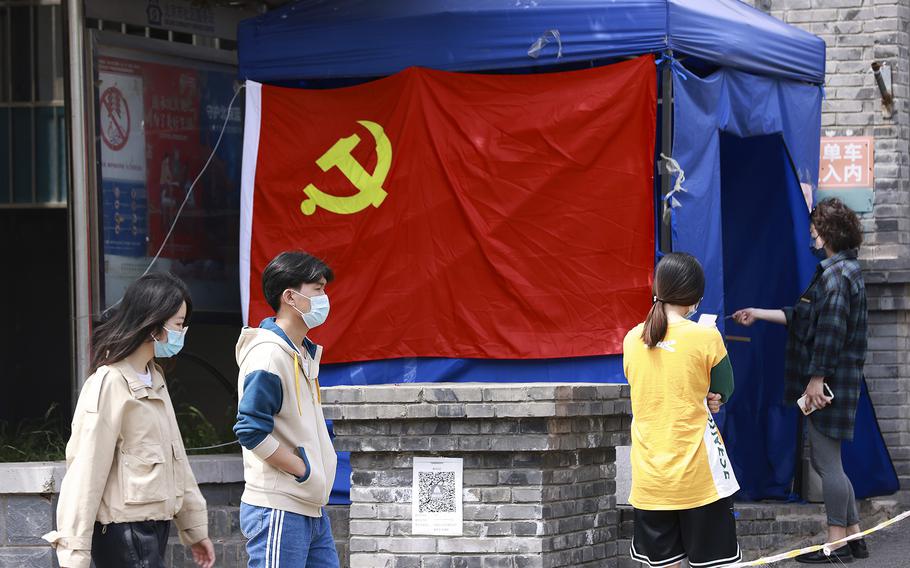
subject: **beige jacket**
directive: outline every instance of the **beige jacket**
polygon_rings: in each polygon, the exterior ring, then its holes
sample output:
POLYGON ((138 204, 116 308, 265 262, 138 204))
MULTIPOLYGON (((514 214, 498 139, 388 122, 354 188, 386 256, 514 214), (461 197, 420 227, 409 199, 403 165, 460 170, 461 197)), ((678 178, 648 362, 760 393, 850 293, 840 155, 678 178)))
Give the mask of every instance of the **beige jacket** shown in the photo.
POLYGON ((246 484, 241 500, 250 505, 277 509, 312 517, 319 517, 330 496, 336 472, 337 458, 327 428, 320 401, 318 376, 322 347, 310 343, 313 354, 307 349, 295 349, 274 322, 268 321, 265 328, 244 328, 235 349, 240 370, 238 389, 239 397, 238 424, 234 428, 243 446, 243 456, 246 484), (302 479, 269 465, 265 460, 275 452, 280 444, 296 450, 308 465, 308 472, 302 479))
POLYGON ((56 549, 60 565, 67 568, 88 568, 95 521, 103 524, 152 520, 174 520, 182 542, 189 546, 207 538, 207 514, 206 505, 188 463, 172 404, 160 368, 154 365, 152 386, 148 388, 125 362, 99 368, 84 384, 73 419, 71 437, 66 447, 67 471, 62 484, 57 510, 57 530, 44 536, 56 549))

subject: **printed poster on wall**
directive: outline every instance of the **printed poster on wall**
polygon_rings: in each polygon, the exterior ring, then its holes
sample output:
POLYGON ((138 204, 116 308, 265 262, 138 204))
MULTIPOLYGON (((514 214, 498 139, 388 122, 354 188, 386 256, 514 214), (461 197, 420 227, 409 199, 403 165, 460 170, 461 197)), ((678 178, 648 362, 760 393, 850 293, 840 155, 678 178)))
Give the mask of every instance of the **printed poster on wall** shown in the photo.
POLYGON ((118 180, 144 182, 146 177, 146 167, 144 121, 144 87, 140 66, 134 63, 103 58, 99 63, 99 98, 98 111, 101 146, 102 171, 105 178, 118 180))
POLYGON ((143 53, 120 50, 115 56, 101 55, 98 59, 98 130, 101 141, 101 193, 104 242, 105 305, 116 303, 130 283, 142 274, 160 248, 161 254, 153 270, 173 272, 188 283, 199 311, 236 312, 239 308, 239 288, 237 284, 237 255, 242 121, 240 97, 229 114, 228 109, 233 93, 235 72, 228 67, 198 62, 171 64, 143 53), (214 148, 226 118, 225 135, 205 174, 190 193, 190 188, 214 148), (187 203, 174 224, 184 199, 187 203))
POLYGON ((105 250, 113 254, 129 257, 143 256, 146 248, 147 232, 146 153, 143 117, 143 80, 140 68, 135 64, 125 61, 106 60, 100 62, 99 77, 98 127, 101 143, 103 234, 105 250))
POLYGON ((412 501, 412 535, 462 536, 463 532, 463 458, 444 458, 414 457, 413 462, 412 501))

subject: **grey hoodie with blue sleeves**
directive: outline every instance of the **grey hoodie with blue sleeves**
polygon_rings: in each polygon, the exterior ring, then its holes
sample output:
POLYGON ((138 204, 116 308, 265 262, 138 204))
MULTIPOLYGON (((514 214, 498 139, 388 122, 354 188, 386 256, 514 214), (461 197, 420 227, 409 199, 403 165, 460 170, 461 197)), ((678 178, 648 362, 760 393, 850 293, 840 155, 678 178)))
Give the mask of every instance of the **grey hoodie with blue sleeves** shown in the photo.
POLYGON ((272 317, 268 318, 257 328, 244 328, 237 343, 236 356, 239 368, 238 391, 239 398, 238 415, 234 430, 242 446, 246 485, 241 500, 247 504, 287 511, 311 517, 320 517, 330 495, 336 471, 337 459, 321 408, 318 377, 322 348, 306 339, 301 347, 296 347, 272 317), (280 445, 295 448, 307 464, 307 473, 299 478, 270 465, 265 460, 275 452, 280 445))

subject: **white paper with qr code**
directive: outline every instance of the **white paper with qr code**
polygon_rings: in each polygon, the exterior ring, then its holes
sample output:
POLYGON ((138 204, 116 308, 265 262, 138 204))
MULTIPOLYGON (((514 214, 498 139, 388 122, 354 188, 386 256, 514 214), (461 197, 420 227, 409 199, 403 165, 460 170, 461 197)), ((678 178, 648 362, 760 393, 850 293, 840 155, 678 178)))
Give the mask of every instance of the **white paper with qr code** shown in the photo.
POLYGON ((412 534, 428 535, 459 536, 463 535, 463 458, 442 458, 414 457, 413 462, 412 503, 412 534))

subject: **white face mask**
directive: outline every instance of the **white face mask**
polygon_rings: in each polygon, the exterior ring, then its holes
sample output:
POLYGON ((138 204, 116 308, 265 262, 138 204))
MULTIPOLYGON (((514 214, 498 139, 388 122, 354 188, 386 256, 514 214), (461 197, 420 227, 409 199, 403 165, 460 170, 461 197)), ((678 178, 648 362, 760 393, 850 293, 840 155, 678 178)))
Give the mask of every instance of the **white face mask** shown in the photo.
POLYGON ((694 316, 697 312, 700 303, 701 302, 697 303, 688 311, 684 317, 688 319, 694 316))
POLYGON ((298 312, 303 320, 308 329, 312 329, 321 325, 326 321, 330 310, 330 304, 328 296, 324 294, 310 297, 293 290, 289 290, 294 294, 304 297, 310 300, 310 311, 305 313, 301 311, 295 306, 291 306, 294 310, 298 312))

